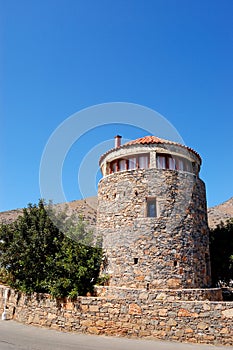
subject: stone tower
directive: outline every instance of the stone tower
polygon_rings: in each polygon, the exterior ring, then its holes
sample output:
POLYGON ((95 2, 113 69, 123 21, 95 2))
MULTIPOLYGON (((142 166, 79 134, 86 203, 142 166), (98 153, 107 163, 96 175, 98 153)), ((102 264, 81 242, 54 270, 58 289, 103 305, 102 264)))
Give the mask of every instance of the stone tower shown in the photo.
POLYGON ((209 249, 209 233, 208 229, 205 186, 199 175, 201 159, 198 153, 189 147, 153 136, 147 136, 121 145, 121 136, 116 136, 115 147, 100 157, 100 166, 103 176, 99 183, 98 196, 98 207, 97 230, 103 237, 103 246, 105 253, 102 272, 110 275, 109 286, 116 287, 158 289, 205 288, 211 285, 209 249))

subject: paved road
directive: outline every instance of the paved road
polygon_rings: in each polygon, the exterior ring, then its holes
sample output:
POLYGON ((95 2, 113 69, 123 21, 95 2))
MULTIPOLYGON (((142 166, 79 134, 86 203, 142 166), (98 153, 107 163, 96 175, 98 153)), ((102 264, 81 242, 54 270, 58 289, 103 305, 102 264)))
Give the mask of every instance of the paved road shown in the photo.
POLYGON ((61 332, 32 326, 28 326, 12 321, 0 321, 0 350, 79 350, 159 350, 222 350, 233 349, 233 347, 222 347, 206 345, 183 344, 172 342, 167 342, 144 340, 140 340, 123 338, 99 336, 69 333, 61 332))

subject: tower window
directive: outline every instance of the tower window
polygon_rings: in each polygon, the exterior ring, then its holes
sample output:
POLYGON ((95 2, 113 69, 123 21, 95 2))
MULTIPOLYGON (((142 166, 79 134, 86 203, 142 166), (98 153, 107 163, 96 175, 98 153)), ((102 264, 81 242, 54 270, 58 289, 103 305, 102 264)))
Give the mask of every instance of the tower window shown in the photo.
POLYGON ((134 264, 138 264, 138 258, 134 258, 134 264))
POLYGON ((173 157, 169 157, 168 160, 168 168, 172 170, 175 170, 176 168, 176 162, 174 158, 173 157))
POLYGON ((134 169, 138 168, 137 167, 137 161, 136 157, 131 157, 133 158, 129 158, 129 165, 128 166, 129 170, 134 169))
POLYGON ((128 156, 125 158, 120 158, 110 162, 109 173, 111 174, 120 171, 130 170, 137 169, 145 169, 149 168, 149 154, 139 154, 141 155, 128 156))
POLYGON ((166 169, 166 157, 162 155, 158 155, 157 158, 157 168, 160 169, 166 169))
MULTIPOLYGON (((160 169, 180 170, 190 172, 194 172, 191 161, 190 161, 187 159, 181 157, 175 156, 173 156, 169 154, 157 154, 156 163, 157 161, 157 168, 160 169)), ((195 162, 193 162, 194 164, 195 166, 195 162)))
POLYGON ((125 159, 120 159, 119 162, 119 171, 122 171, 127 169, 127 160, 125 159))
POLYGON ((157 217, 157 205, 156 198, 152 197, 151 198, 147 198, 147 217, 157 217))
POLYGON ((176 167, 177 165, 177 170, 184 170, 184 161, 181 159, 177 159, 177 163, 176 167))
POLYGON ((118 171, 118 163, 119 162, 115 161, 111 163, 111 172, 113 172, 113 173, 118 171))
POLYGON ((148 155, 141 155, 143 156, 139 156, 138 159, 138 164, 139 168, 146 169, 149 167, 149 159, 148 155))

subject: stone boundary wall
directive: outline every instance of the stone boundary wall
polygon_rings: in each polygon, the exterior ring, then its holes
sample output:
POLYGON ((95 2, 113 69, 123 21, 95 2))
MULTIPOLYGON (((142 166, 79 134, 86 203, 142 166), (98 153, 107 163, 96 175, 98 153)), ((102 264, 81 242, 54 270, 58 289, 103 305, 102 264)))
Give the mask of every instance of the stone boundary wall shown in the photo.
MULTIPOLYGON (((233 302, 193 301, 154 301, 151 303, 142 296, 129 299, 122 298, 94 297, 78 297, 77 301, 73 302, 62 300, 53 300, 49 295, 43 294, 34 294, 31 296, 27 296, 9 289, 6 302, 7 308, 7 319, 14 319, 22 323, 47 327, 59 330, 81 332, 86 333, 145 338, 153 338, 165 340, 226 345, 233 345, 233 302)), ((6 288, 2 286, 0 289, 0 312, 3 312, 5 292, 6 288)))

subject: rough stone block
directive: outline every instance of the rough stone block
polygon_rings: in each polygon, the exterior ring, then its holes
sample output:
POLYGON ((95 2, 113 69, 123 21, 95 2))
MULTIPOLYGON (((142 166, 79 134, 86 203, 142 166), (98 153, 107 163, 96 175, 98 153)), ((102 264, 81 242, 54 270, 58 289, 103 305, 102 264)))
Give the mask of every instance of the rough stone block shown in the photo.
POLYGON ((100 331, 97 327, 93 326, 94 327, 88 327, 88 332, 91 334, 99 334, 100 332, 100 331))
POLYGON ((133 303, 129 305, 129 313, 130 315, 134 315, 134 314, 138 315, 142 314, 142 310, 140 306, 134 303, 133 303))
POLYGON ((229 329, 225 327, 226 328, 222 328, 220 332, 222 334, 227 334, 229 331, 229 329))
POLYGON ((222 311, 222 315, 227 318, 232 318, 233 316, 233 308, 229 309, 222 311))
POLYGON ((165 300, 167 297, 166 293, 160 292, 162 293, 160 293, 156 296, 156 300, 165 300))
POLYGON ((193 312, 190 312, 189 310, 181 308, 178 312, 178 317, 198 317, 198 314, 193 312))
POLYGON ((93 325, 93 321, 87 319, 85 320, 80 320, 80 325, 82 326, 89 327, 93 325))
POLYGON ((177 278, 170 278, 172 279, 168 279, 167 284, 169 288, 176 289, 174 288, 179 288, 181 284, 181 280, 177 278))
POLYGON ((160 317, 161 316, 163 317, 167 316, 168 310, 166 309, 160 309, 158 313, 160 317))
POLYGON ((210 328, 209 327, 209 325, 203 322, 199 322, 197 325, 197 328, 203 330, 210 328))
POLYGON ((189 328, 186 328, 185 331, 186 334, 193 333, 194 332, 193 329, 189 328))
POLYGON ((50 320, 56 319, 57 315, 53 313, 48 313, 47 315, 47 319, 50 320))
POLYGON ((97 305, 89 305, 89 311, 92 312, 98 312, 99 310, 99 306, 97 305))
POLYGON ((171 318, 167 321, 167 325, 172 326, 177 326, 177 321, 175 319, 171 318))

